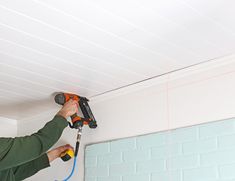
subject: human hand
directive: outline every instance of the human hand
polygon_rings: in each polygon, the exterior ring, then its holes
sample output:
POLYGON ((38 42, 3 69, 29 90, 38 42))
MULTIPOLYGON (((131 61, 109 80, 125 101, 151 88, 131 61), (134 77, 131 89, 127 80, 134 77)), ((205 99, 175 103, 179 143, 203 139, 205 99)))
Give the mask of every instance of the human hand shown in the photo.
POLYGON ((72 146, 68 144, 66 145, 64 145, 51 150, 48 152, 47 153, 47 157, 48 155, 49 162, 51 162, 57 158, 59 158, 62 153, 69 149, 70 149, 74 150, 72 146))
POLYGON ((68 117, 74 115, 72 114, 78 113, 78 102, 74 100, 70 99, 69 101, 65 103, 61 109, 57 114, 58 115, 62 116, 67 119, 68 117))

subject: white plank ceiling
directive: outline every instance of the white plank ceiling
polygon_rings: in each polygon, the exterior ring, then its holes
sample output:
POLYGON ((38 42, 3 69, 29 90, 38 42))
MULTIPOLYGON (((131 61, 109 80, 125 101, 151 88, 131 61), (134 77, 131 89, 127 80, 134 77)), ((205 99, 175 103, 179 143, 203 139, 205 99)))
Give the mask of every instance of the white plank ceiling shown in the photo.
POLYGON ((89 97, 149 78, 192 65, 230 54, 235 53, 235 1, 230 0, 101 0, 14 0, 0 0, 0 106, 31 101, 43 100, 49 97, 52 93, 61 91, 77 93, 89 97))

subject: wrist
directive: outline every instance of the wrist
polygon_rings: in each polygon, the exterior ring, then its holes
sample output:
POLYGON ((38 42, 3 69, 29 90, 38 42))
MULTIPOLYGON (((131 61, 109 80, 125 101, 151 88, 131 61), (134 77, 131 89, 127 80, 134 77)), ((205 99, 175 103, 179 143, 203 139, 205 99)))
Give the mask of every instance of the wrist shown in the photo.
POLYGON ((58 158, 58 154, 57 156, 54 152, 53 154, 53 151, 49 151, 47 154, 47 156, 50 164, 53 160, 54 160, 58 158))
POLYGON ((55 115, 58 115, 64 117, 66 120, 68 116, 67 115, 63 110, 61 110, 55 115))

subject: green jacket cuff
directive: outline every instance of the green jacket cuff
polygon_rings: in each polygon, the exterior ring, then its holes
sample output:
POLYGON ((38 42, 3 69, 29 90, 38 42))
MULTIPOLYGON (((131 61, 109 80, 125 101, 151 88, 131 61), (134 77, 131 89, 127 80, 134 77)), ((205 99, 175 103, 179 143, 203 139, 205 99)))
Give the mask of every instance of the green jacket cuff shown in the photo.
POLYGON ((66 120, 63 116, 57 115, 56 114, 54 118, 58 123, 58 127, 63 128, 67 127, 68 125, 68 123, 67 118, 66 120))

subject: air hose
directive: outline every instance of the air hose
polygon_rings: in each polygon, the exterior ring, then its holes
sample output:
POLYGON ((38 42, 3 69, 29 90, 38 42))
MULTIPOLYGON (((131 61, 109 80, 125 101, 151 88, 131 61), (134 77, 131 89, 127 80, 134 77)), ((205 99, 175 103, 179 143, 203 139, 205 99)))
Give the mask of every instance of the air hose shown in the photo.
POLYGON ((75 170, 77 158, 77 156, 74 157, 73 167, 71 172, 69 176, 62 181, 68 181, 73 175, 75 170))
POLYGON ((66 178, 61 181, 68 181, 73 175, 76 167, 77 157, 79 149, 80 142, 81 138, 82 131, 82 127, 80 127, 82 126, 78 127, 77 139, 76 143, 74 160, 72 170, 70 174, 67 178, 66 178))

